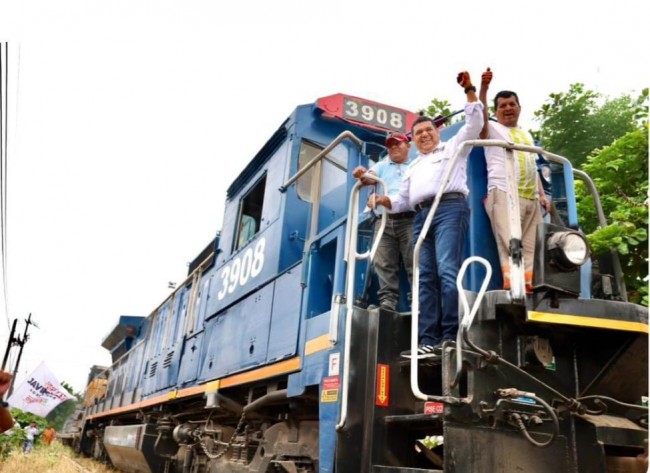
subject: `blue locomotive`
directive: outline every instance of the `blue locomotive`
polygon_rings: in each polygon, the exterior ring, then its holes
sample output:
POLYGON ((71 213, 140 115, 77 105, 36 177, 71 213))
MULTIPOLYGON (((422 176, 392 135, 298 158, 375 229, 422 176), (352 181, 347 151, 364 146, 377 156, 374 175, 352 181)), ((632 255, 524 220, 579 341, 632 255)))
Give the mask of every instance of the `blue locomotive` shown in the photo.
MULTIPOLYGON (((364 193, 350 173, 358 165, 367 165, 385 155, 384 141, 390 131, 408 132, 417 114, 341 93, 296 108, 228 188, 222 231, 190 264, 188 278, 149 316, 122 316, 102 344, 112 355, 112 367, 92 370, 77 448, 124 471, 157 473, 278 472, 396 473, 431 472, 622 472, 643 460, 647 439, 647 408, 641 404, 647 393, 647 309, 627 302, 620 266, 614 253, 591 258, 580 232, 573 187, 575 178, 590 180, 563 158, 542 151, 551 163, 554 201, 565 225, 539 224, 536 253, 535 290, 533 296, 502 290, 496 247, 482 201, 487 185, 482 143, 471 143, 468 177, 472 215, 465 249, 469 261, 460 278, 464 307, 458 344, 445 347, 440 357, 428 362, 400 358, 399 353, 413 344, 411 312, 405 290, 396 312, 367 307, 376 301, 376 282, 369 261, 373 253, 373 215, 363 212, 364 193)), ((444 140, 455 133, 460 123, 440 129, 444 140)))

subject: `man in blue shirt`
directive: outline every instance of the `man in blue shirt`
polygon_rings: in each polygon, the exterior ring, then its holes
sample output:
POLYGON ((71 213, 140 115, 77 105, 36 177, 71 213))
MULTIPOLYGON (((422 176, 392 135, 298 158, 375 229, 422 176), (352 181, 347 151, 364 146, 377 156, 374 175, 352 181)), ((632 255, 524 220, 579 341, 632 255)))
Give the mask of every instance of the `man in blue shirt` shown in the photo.
MULTIPOLYGON (((412 210, 392 214, 389 210, 384 210, 380 217, 387 219, 384 233, 375 254, 374 265, 379 282, 378 296, 381 307, 390 310, 396 310, 399 297, 399 271, 400 255, 405 267, 410 285, 412 281, 413 235, 413 218, 415 214, 412 210)), ((386 140, 387 156, 371 167, 369 171, 360 165, 353 172, 354 177, 360 179, 364 185, 372 185, 374 181, 361 177, 367 172, 375 174, 386 183, 388 196, 395 194, 400 190, 402 178, 410 162, 409 157, 410 146, 408 137, 402 133, 393 133, 386 140)), ((379 219, 375 224, 375 233, 377 233, 381 223, 379 219)))

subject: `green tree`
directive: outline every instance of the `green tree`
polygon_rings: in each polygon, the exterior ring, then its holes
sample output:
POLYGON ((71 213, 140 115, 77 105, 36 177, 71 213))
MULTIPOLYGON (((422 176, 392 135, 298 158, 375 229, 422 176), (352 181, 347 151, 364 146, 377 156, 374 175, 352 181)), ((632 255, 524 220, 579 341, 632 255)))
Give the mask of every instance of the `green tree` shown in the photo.
MULTIPOLYGON (((0 460, 13 451, 21 451, 23 443, 26 438, 24 427, 28 425, 32 422, 36 423, 38 429, 42 432, 48 425, 47 421, 42 417, 26 412, 21 411, 20 409, 12 408, 10 411, 16 422, 14 428, 0 435, 0 460)), ((36 436, 36 444, 40 444, 40 436, 36 436)))
POLYGON ((636 99, 628 95, 606 100, 599 94, 585 88, 582 83, 571 84, 568 92, 551 94, 541 109, 535 112, 536 119, 542 124, 535 136, 542 142, 545 149, 564 156, 571 160, 574 167, 582 167, 594 181, 599 193, 608 225, 604 227, 598 227, 593 200, 581 182, 576 182, 576 194, 581 224, 595 253, 599 254, 610 248, 615 249, 619 254, 630 301, 647 304, 647 237, 648 215, 647 201, 648 183, 648 89, 644 89, 636 99))
MULTIPOLYGON (((17 423, 13 429, 0 436, 0 460, 12 451, 20 451, 25 437, 24 427, 34 421, 41 432, 50 425, 54 426, 57 431, 61 431, 65 422, 75 409, 77 403, 81 402, 82 398, 81 394, 75 393, 72 387, 64 381, 60 384, 77 399, 69 400, 62 403, 57 406, 44 418, 28 412, 15 408, 11 408, 11 414, 17 423)), ((41 435, 36 437, 35 445, 41 444, 41 435)))
POLYGON ((638 129, 627 133, 609 146, 597 151, 589 157, 583 167, 593 180, 597 187, 608 223, 607 227, 598 227, 593 200, 581 182, 576 183, 576 193, 581 224, 589 239, 591 247, 597 255, 613 247, 619 254, 630 301, 647 305, 648 248, 647 243, 648 211, 648 126, 646 112, 646 122, 638 129))
POLYGON ((433 98, 430 104, 427 108, 418 110, 419 114, 431 117, 434 117, 438 115, 446 116, 452 113, 450 107, 450 103, 446 100, 441 100, 433 98))
POLYGON ((446 117, 450 117, 445 123, 447 126, 451 124, 455 123, 463 119, 463 115, 459 114, 452 116, 450 116, 456 112, 451 110, 451 104, 446 100, 440 100, 436 98, 432 99, 430 104, 427 108, 418 110, 419 114, 433 118, 446 117))
POLYGON ((612 99, 604 99, 600 94, 588 89, 581 83, 570 84, 569 92, 550 93, 548 100, 533 114, 541 124, 540 130, 535 133, 535 138, 541 141, 545 149, 566 157, 571 161, 574 167, 580 167, 594 151, 610 144, 616 139, 640 126, 638 113, 643 107, 643 96, 636 100, 627 95, 612 99))
POLYGON ((65 422, 75 409, 77 403, 82 400, 81 394, 75 393, 73 388, 64 381, 60 383, 71 395, 75 396, 75 400, 69 400, 62 403, 57 406, 48 414, 46 418, 49 424, 53 425, 57 431, 61 431, 65 422))

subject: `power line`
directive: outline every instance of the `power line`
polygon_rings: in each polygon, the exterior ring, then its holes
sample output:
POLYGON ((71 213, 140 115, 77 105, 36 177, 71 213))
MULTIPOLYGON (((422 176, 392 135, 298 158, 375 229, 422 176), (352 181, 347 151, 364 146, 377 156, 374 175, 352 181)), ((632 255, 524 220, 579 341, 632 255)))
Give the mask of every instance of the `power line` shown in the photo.
POLYGON ((8 273, 7 269, 8 251, 7 228, 8 220, 7 208, 8 196, 8 129, 9 81, 9 56, 8 41, 5 44, 5 57, 6 61, 5 70, 5 117, 4 128, 5 138, 4 143, 5 147, 4 160, 3 203, 2 215, 3 219, 3 226, 4 232, 2 236, 3 246, 4 244, 3 267, 4 295, 5 309, 7 313, 7 318, 9 318, 8 313, 9 309, 8 304, 8 273))
POLYGON ((8 327, 10 326, 7 289, 8 288, 7 277, 7 175, 8 169, 7 165, 8 139, 8 106, 9 98, 8 89, 9 81, 8 77, 9 61, 9 55, 8 42, 4 42, 4 62, 2 59, 2 43, 0 43, 0 200, 0 229, 1 263, 3 282, 3 290, 5 311, 8 327))
MULTIPOLYGON (((5 148, 4 131, 5 114, 4 83, 4 70, 5 62, 3 62, 3 54, 4 44, 0 42, 0 197, 2 201, 0 204, 0 240, 2 264, 3 282, 3 293, 4 291, 4 261, 5 257, 4 234, 4 217, 3 213, 4 207, 4 152, 5 148)), ((10 322, 8 312, 5 304, 5 310, 8 326, 9 328, 10 322)))

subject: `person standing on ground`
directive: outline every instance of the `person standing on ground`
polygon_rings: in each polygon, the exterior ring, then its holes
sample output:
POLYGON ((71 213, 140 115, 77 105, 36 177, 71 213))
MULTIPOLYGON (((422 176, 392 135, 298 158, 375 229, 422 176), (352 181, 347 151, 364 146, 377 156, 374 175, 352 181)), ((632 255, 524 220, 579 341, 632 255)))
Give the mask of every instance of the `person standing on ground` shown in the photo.
POLYGON ((30 453, 34 446, 35 438, 40 432, 35 422, 31 422, 29 425, 24 428, 26 436, 26 438, 23 444, 23 453, 30 453))
POLYGON ((43 431, 43 441, 48 447, 56 437, 56 431, 53 426, 49 426, 48 428, 43 431))

